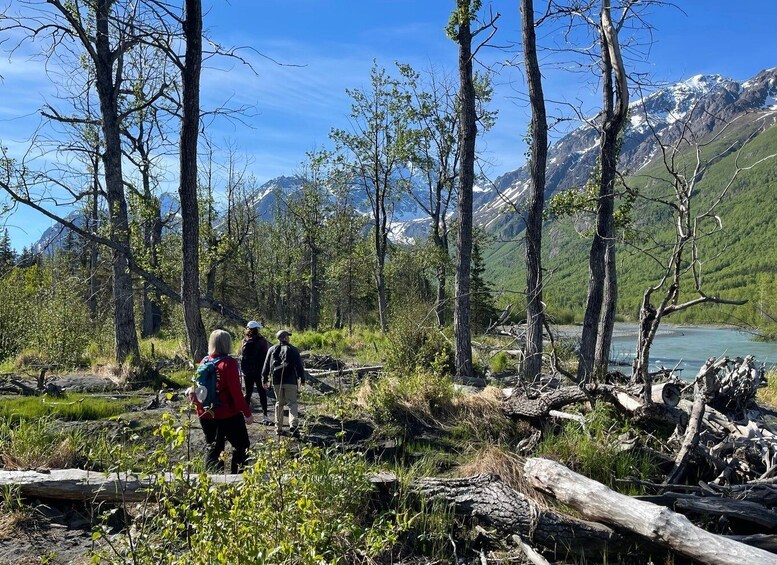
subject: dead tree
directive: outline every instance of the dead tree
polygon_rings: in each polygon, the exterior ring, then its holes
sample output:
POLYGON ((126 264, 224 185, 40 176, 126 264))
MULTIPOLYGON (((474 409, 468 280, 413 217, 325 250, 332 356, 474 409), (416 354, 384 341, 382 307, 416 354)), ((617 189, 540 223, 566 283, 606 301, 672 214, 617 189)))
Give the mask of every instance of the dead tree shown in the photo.
MULTIPOLYGON (((699 242, 722 229, 722 221, 716 214, 716 210, 739 174, 775 157, 776 152, 747 165, 740 164, 744 149, 755 136, 758 130, 753 133, 737 152, 734 172, 709 205, 698 212, 694 211, 694 198, 699 192, 698 184, 712 165, 736 148, 730 144, 718 154, 707 158, 705 150, 721 139, 734 122, 727 123, 711 136, 701 139, 699 133, 692 129, 692 119, 685 120, 676 126, 679 134, 675 143, 668 147, 653 127, 649 116, 645 114, 645 119, 661 152, 663 166, 668 174, 674 199, 649 199, 672 209, 675 229, 674 242, 668 258, 662 267, 662 273, 657 283, 645 291, 639 313, 637 349, 632 369, 632 381, 645 383, 645 401, 649 402, 648 397, 651 381, 649 373, 650 349, 659 327, 664 318, 697 305, 708 303, 742 305, 746 301, 729 299, 707 294, 702 287, 702 263, 699 253, 699 242), (680 301, 681 289, 691 283, 697 296, 687 301, 680 301), (653 297, 661 292, 659 303, 654 305, 653 297)), ((690 113, 691 118, 703 110, 695 108, 690 113)))
POLYGON ((527 319, 524 374, 530 383, 542 370, 544 311, 542 288, 543 283, 541 250, 548 142, 548 128, 541 75, 537 55, 533 0, 521 0, 520 5, 523 48, 530 102, 532 110, 530 167, 531 171, 531 190, 526 218, 525 251, 527 291, 527 319))

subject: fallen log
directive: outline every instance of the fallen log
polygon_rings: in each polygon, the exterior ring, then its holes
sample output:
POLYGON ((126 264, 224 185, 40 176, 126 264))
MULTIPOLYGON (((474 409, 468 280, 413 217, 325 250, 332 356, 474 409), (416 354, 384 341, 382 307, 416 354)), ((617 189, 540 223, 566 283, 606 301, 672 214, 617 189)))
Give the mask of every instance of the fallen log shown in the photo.
POLYGON ((590 393, 577 386, 566 386, 551 391, 534 398, 530 398, 523 394, 514 393, 506 399, 502 410, 507 416, 512 417, 533 419, 547 416, 551 410, 557 410, 570 404, 588 401, 590 393))
MULTIPOLYGON (((558 410, 568 405, 587 401, 594 397, 603 397, 611 399, 620 409, 631 414, 649 409, 638 396, 639 393, 617 388, 613 385, 601 384, 596 384, 583 387, 577 386, 566 386, 557 388, 541 394, 534 398, 530 398, 524 391, 516 389, 505 389, 504 394, 506 398, 503 408, 504 413, 509 417, 533 419, 546 417, 553 411, 558 410)), ((654 408, 650 411, 651 415, 668 421, 673 424, 672 410, 680 401, 680 389, 675 383, 662 383, 655 386, 653 390, 654 402, 661 408, 654 408)))
POLYGON ((560 419, 570 420, 575 421, 584 426, 586 425, 586 421, 585 417, 579 414, 574 414, 556 410, 549 410, 549 416, 560 419))
POLYGON ((305 369, 309 374, 313 374, 315 377, 319 378, 338 375, 348 376, 353 374, 360 375, 372 372, 379 372, 383 370, 383 365, 375 365, 373 366, 369 366, 353 368, 344 368, 336 370, 325 370, 305 369))
POLYGON ((735 540, 748 545, 769 551, 773 553, 777 553, 777 535, 758 534, 757 534, 743 536, 733 535, 725 536, 730 539, 735 540))
MULTIPOLYGON (((158 481, 156 477, 143 477, 127 473, 107 473, 94 472, 78 469, 59 469, 47 471, 0 471, 0 487, 17 486, 22 496, 33 498, 40 498, 61 500, 125 502, 138 502, 153 499, 158 481)), ((242 480, 240 475, 220 475, 208 475, 214 483, 229 483, 242 480)), ((172 482, 175 478, 169 473, 163 475, 163 481, 172 482)), ((191 477, 196 481, 196 475, 191 477)))
POLYGON ((777 513, 760 503, 719 497, 708 497, 668 492, 661 495, 647 495, 634 497, 635 499, 670 508, 677 511, 690 512, 715 516, 724 516, 757 525, 771 530, 777 527, 777 513))
POLYGON ((700 379, 695 382, 694 402, 689 421, 685 434, 684 440, 677 454, 673 468, 667 476, 664 482, 666 485, 679 482, 684 475, 687 463, 691 454, 696 448, 699 442, 699 435, 706 404, 706 392, 707 388, 705 379, 700 379))
POLYGON ((436 478, 426 478, 413 481, 410 486, 411 492, 426 501, 442 501, 452 506, 457 514, 466 515, 490 526, 506 536, 516 534, 522 538, 540 546, 547 552, 555 554, 559 560, 569 555, 583 556, 598 562, 608 550, 617 552, 626 549, 621 536, 607 526, 575 519, 541 507, 537 503, 517 492, 494 474, 481 474, 470 477, 454 479, 436 478))
POLYGON ((527 460, 524 467, 524 473, 530 484, 580 512, 587 519, 609 523, 635 532, 656 543, 661 543, 678 553, 696 560, 713 565, 761 565, 774 564, 777 559, 777 555, 707 532, 691 523, 687 518, 668 509, 635 499, 615 492, 600 483, 573 472, 559 463, 543 459, 533 458, 527 460))
MULTIPOLYGON (((108 502, 139 502, 156 499, 160 482, 172 482, 179 480, 171 473, 164 473, 157 475, 137 475, 130 473, 104 473, 75 469, 58 469, 42 471, 29 470, 25 471, 0 470, 0 488, 11 486, 18 487, 21 495, 28 498, 37 498, 58 500, 108 502)), ((397 479, 393 474, 384 472, 371 477, 371 483, 379 490, 391 489, 397 479)), ((221 474, 206 475, 212 484, 232 484, 241 482, 243 475, 221 474)), ((187 479, 192 482, 200 481, 200 476, 193 474, 187 479)))

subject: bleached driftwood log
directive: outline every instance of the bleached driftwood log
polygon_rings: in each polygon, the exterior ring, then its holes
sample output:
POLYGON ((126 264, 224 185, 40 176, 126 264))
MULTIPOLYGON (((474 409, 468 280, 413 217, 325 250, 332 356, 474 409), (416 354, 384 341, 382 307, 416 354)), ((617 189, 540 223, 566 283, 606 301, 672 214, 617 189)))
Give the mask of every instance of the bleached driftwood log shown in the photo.
MULTIPOLYGON (((137 475, 121 473, 107 473, 94 472, 78 469, 59 469, 47 471, 0 471, 0 487, 9 486, 18 486, 22 495, 26 497, 65 500, 83 500, 123 502, 139 502, 153 497, 158 477, 141 477, 137 475)), ((219 475, 208 476, 215 483, 230 483, 242 480, 240 475, 219 475)), ((169 473, 162 476, 165 482, 170 482, 174 478, 169 473)), ((191 480, 196 481, 197 477, 193 475, 191 480)))
MULTIPOLYGON (((137 502, 154 499, 159 489, 159 481, 171 482, 176 479, 170 472, 158 475, 142 476, 126 473, 104 473, 75 469, 61 469, 46 471, 20 471, 0 470, 0 488, 7 486, 17 486, 24 497, 60 500, 126 502, 137 502)), ((371 481, 374 487, 385 490, 391 488, 396 482, 396 476, 390 473, 382 473, 371 476, 371 481)), ((234 484, 242 481, 242 475, 220 474, 209 474, 208 479, 215 484, 234 484)), ((188 479, 193 483, 199 480, 199 476, 193 474, 188 479)))
POLYGON ((527 460, 524 467, 525 476, 533 486, 551 495, 580 512, 587 519, 617 525, 635 532, 656 543, 662 544, 683 555, 711 565, 764 565, 777 563, 777 555, 727 538, 709 533, 691 523, 687 518, 668 509, 635 499, 615 492, 600 483, 573 472, 559 463, 543 459, 533 458, 527 460))
POLYGON ((684 474, 687 462, 690 456, 698 445, 702 420, 706 405, 707 380, 703 378, 697 380, 695 384, 694 401, 688 425, 686 429, 684 440, 676 456, 673 468, 667 476, 664 484, 678 483, 684 474))

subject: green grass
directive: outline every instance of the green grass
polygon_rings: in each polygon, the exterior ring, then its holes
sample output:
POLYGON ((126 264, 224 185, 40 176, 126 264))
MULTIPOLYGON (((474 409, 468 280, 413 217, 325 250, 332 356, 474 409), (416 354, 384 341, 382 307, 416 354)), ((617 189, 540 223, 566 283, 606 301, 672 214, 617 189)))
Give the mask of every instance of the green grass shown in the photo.
POLYGON ((757 397, 758 402, 777 409, 777 371, 772 370, 772 371, 767 372, 766 376, 767 380, 767 386, 758 390, 757 397))
POLYGON ((647 456, 636 451, 620 451, 618 443, 618 435, 629 431, 634 432, 627 421, 621 419, 610 404, 599 403, 595 409, 586 417, 588 424, 584 427, 575 422, 564 424, 559 433, 554 433, 549 427, 544 430, 544 438, 537 447, 536 456, 557 460, 572 470, 626 494, 642 494, 633 486, 624 486, 616 480, 630 476, 634 476, 649 480, 660 475, 656 463, 647 456))
POLYGON ((351 334, 345 329, 340 330, 310 331, 295 332, 291 339, 291 343, 301 350, 327 354, 342 358, 350 358, 365 363, 375 362, 381 360, 386 347, 386 337, 378 331, 358 325, 351 334))
POLYGON ((9 419, 0 418, 0 464, 7 469, 25 469, 41 467, 46 468, 65 468, 72 467, 78 459, 78 446, 84 444, 84 435, 77 432, 63 432, 58 429, 53 419, 44 417, 35 419, 13 422, 9 419))
POLYGON ((0 420, 6 421, 33 420, 48 417, 70 421, 81 421, 106 419, 123 413, 142 402, 140 397, 117 398, 99 397, 89 394, 71 393, 61 397, 35 396, 5 399, 0 407, 0 420))

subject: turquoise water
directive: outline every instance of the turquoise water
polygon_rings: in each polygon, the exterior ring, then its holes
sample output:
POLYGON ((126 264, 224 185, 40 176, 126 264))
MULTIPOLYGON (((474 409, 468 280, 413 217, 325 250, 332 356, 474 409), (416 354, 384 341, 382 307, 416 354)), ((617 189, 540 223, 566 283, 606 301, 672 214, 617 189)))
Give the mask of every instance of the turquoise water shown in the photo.
MULTIPOLYGON (((683 369, 681 376, 685 379, 692 379, 708 357, 719 357, 725 355, 731 358, 754 355, 757 365, 765 364, 768 369, 777 366, 777 343, 753 341, 754 334, 736 329, 715 327, 692 327, 663 325, 661 335, 656 336, 650 352, 650 370, 656 370, 661 367, 672 368, 679 364, 679 368, 683 369)), ((613 338, 612 353, 613 360, 631 363, 636 349, 636 330, 630 335, 619 335, 613 338)))

